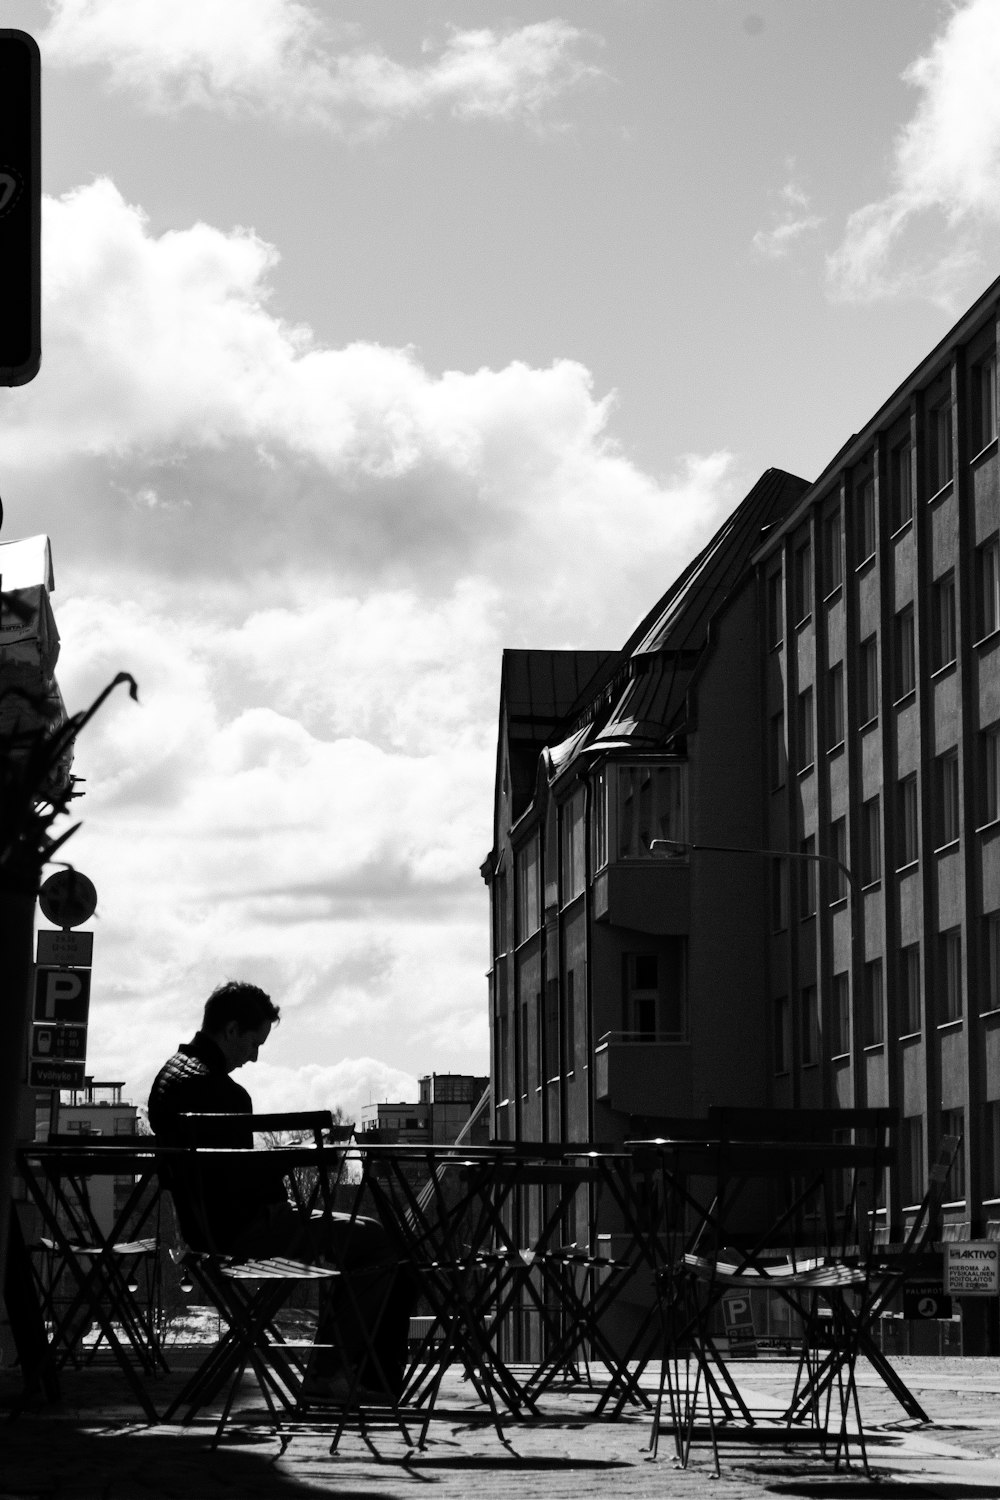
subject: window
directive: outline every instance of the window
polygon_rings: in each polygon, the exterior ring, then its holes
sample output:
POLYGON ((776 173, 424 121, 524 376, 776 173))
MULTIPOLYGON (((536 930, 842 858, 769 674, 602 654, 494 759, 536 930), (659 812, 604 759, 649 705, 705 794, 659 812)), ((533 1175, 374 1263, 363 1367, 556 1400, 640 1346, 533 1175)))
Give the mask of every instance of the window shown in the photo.
POLYGON ((963 996, 960 928, 953 928, 939 935, 940 971, 940 986, 942 998, 942 1024, 960 1019, 964 1013, 963 996))
POLYGON ((818 993, 816 985, 803 987, 801 994, 801 1042, 802 1062, 805 1067, 817 1064, 820 1059, 820 1035, 818 993))
POLYGON ((849 1053, 851 1049, 850 1020, 850 992, 849 977, 847 971, 833 975, 832 990, 832 1014, 833 1036, 832 1040, 834 1055, 843 1055, 849 1053))
POLYGON ((895 447, 890 454, 890 483, 892 528, 895 532, 911 520, 913 511, 912 456, 911 442, 907 439, 895 447))
POLYGON ((784 636, 782 602, 783 604, 782 575, 780 571, 769 574, 767 581, 767 613, 768 645, 772 647, 780 645, 784 636))
POLYGON ((830 667, 827 676, 827 748, 832 749, 844 743, 844 679, 843 664, 839 662, 830 667))
POLYGON ((980 782, 980 820, 982 824, 988 824, 1000 819, 1000 724, 995 724, 980 732, 979 738, 980 746, 979 764, 980 782))
POLYGON ((857 559, 859 564, 875 554, 876 547, 876 516, 874 483, 872 477, 867 477, 860 485, 857 491, 857 559))
POLYGON ((976 550, 977 598, 977 636, 982 639, 1000 629, 1000 536, 995 535, 976 550))
POLYGON ((798 768, 801 772, 812 766, 814 761, 813 700, 813 688, 807 687, 798 696, 798 768))
POLYGON ((595 872, 605 867, 608 862, 608 773, 603 766, 594 778, 592 790, 592 867, 595 872))
POLYGON ((864 978, 865 986, 865 1005, 863 1019, 863 1036, 865 1046, 880 1044, 884 1041, 884 1000, 882 959, 876 959, 865 964, 864 978))
POLYGON ((995 350, 973 367, 973 388, 974 442, 977 450, 982 449, 997 436, 997 362, 995 350))
POLYGON ((956 747, 935 758, 937 812, 936 847, 943 848, 959 839, 960 833, 959 766, 958 751, 956 747))
POLYGON ((618 766, 618 859, 647 859, 659 857, 658 851, 650 847, 653 839, 686 840, 687 819, 686 763, 679 762, 670 764, 649 763, 618 766))
POLYGON ((876 719, 878 715, 878 668, 877 637, 873 635, 862 641, 859 652, 859 718, 862 726, 876 719))
POLYGON ((777 1075, 789 1072, 791 1058, 790 1015, 788 996, 780 996, 773 1001, 773 1028, 774 1070, 777 1075))
POLYGON ((519 1073, 518 1086, 522 1095, 527 1093, 529 1085, 530 1044, 529 1039, 529 1008, 527 1000, 521 1002, 520 1015, 519 1044, 519 1073))
POLYGON ((988 1010, 1000 1009, 1000 912, 995 911, 986 914, 982 920, 984 935, 984 975, 986 986, 983 1009, 988 1010))
MULTIPOLYGON (((949 1174, 945 1190, 946 1199, 950 1201, 964 1200, 965 1191, 964 1150, 960 1149, 949 1174)), ((964 1108, 941 1110, 941 1135, 964 1137, 964 1108)))
POLYGON ((911 604, 906 606, 896 614, 894 630, 894 660, 895 696, 898 701, 915 691, 916 683, 914 610, 911 604))
POLYGON ((897 834, 898 838, 898 861, 897 868, 903 868, 916 862, 919 856, 919 835, 918 784, 916 774, 912 774, 899 781, 897 794, 898 800, 897 834))
POLYGON ((822 560, 824 589, 826 594, 831 593, 841 585, 843 574, 842 551, 842 526, 840 507, 826 515, 823 522, 822 560))
POLYGON ((499 1018, 496 1046, 496 1054, 495 1071, 498 1087, 498 1102, 509 1099, 509 1016, 503 1013, 499 1018))
POLYGON ((771 861, 771 887, 772 927, 776 932, 785 929, 788 925, 789 890, 788 883, 788 861, 784 858, 771 861))
POLYGON ((931 494, 936 493, 950 481, 953 471, 952 407, 950 397, 932 407, 929 414, 928 430, 929 444, 929 479, 931 494))
POLYGON ((933 642, 932 663, 935 671, 955 661, 956 652, 955 595, 955 572, 951 570, 933 584, 933 642))
POLYGON ((687 1029, 686 939, 678 938, 667 941, 660 952, 632 953, 624 954, 624 1030, 641 1041, 685 1040, 687 1029))
POLYGON ((839 868, 835 869, 832 898, 834 902, 846 899, 848 894, 848 882, 845 868, 847 864, 847 838, 846 817, 840 817, 830 824, 830 855, 837 863, 839 868))
POLYGON ((862 841, 862 877, 864 885, 870 885, 881 879, 882 870, 880 826, 880 798, 876 796, 864 802, 862 809, 861 833, 862 841))
POLYGON ((565 994, 563 1031, 562 1035, 563 1053, 562 1069, 565 1074, 573 1074, 575 1067, 576 1006, 576 970, 570 969, 565 973, 564 988, 565 994))
POLYGON ((919 944, 912 944, 901 948, 899 955, 899 1022, 903 1036, 921 1031, 920 968, 919 944))
POLYGON ((924 1194, 925 1169, 924 1165, 923 1120, 920 1115, 903 1119, 901 1173, 901 1195, 904 1207, 912 1207, 919 1204, 924 1194))
POLYGON ((787 770, 787 755, 785 741, 785 732, 784 713, 780 711, 771 717, 769 728, 769 761, 771 785, 773 790, 785 784, 787 770))
POLYGON ((817 881, 816 840, 814 836, 809 836, 800 844, 799 875, 799 913, 801 918, 807 918, 815 915, 817 908, 817 881))
POLYGON ((984 1169, 983 1196, 988 1199, 1000 1199, 1000 1101, 987 1101, 984 1107, 984 1169))
POLYGON ((515 877, 517 924, 517 942, 523 942, 541 928, 541 897, 539 841, 537 835, 515 853, 515 877))
POLYGON ((800 622, 811 614, 813 605, 812 572, 812 547, 808 542, 797 550, 795 554, 795 620, 800 622))
POLYGON ((581 788, 560 810, 561 850, 561 897, 564 905, 584 892, 586 880, 585 833, 585 793, 581 788))

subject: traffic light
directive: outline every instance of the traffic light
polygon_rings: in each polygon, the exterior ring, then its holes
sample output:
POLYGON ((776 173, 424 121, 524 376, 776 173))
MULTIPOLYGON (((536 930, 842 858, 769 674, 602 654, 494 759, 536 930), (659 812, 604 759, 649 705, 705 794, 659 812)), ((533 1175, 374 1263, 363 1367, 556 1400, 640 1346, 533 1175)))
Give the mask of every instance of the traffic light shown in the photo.
POLYGON ((40 56, 36 42, 28 33, 13 29, 0 29, 0 386, 25 384, 37 374, 40 361, 40 215, 41 193, 40 130, 40 56))

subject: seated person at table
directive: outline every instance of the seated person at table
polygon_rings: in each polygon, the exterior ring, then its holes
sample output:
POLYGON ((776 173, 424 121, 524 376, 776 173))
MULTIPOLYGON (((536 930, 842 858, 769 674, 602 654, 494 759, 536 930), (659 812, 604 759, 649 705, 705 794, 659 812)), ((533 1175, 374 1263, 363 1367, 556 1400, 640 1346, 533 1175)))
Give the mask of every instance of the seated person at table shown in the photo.
MULTIPOLYGON (((268 1169, 265 1152, 244 1163, 227 1158, 224 1167, 206 1162, 195 1185, 175 1169, 170 1184, 182 1232, 191 1248, 242 1258, 285 1256, 309 1262, 328 1261, 346 1272, 350 1283, 347 1295, 332 1298, 328 1316, 321 1320, 317 1343, 337 1345, 334 1349, 316 1348, 304 1394, 335 1397, 346 1392, 355 1378, 360 1395, 398 1394, 402 1384, 412 1295, 386 1231, 374 1220, 339 1213, 312 1219, 289 1202, 282 1173, 268 1169)), ((180 1117, 186 1113, 250 1115, 253 1108, 249 1093, 229 1075, 255 1059, 281 1015, 266 993, 252 984, 229 982, 218 987, 206 1001, 201 1029, 166 1062, 154 1080, 148 1103, 149 1123, 159 1143, 167 1145, 193 1145, 190 1125, 180 1117)), ((199 1146, 253 1148, 253 1133, 248 1123, 235 1119, 199 1123, 195 1140, 199 1146)))

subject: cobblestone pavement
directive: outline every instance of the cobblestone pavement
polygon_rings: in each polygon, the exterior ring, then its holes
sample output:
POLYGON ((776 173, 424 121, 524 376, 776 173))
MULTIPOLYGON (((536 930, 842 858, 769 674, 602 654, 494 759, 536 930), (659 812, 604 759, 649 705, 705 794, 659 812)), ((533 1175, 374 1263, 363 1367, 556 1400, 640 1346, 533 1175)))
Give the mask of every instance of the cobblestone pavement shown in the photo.
MULTIPOLYGON (((257 1500, 309 1500, 321 1494, 356 1500, 390 1500, 429 1492, 437 1500, 491 1500, 495 1497, 638 1500, 695 1499, 714 1489, 732 1500, 764 1500, 765 1495, 833 1500, 894 1490, 905 1500, 1000 1500, 1000 1359, 894 1359, 894 1365, 933 1419, 928 1427, 909 1420, 867 1366, 861 1376, 863 1408, 874 1477, 868 1480, 858 1467, 836 1472, 811 1449, 724 1444, 721 1479, 715 1482, 706 1448, 700 1446, 687 1470, 676 1468, 670 1435, 663 1436, 656 1461, 648 1455, 652 1420, 646 1412, 612 1423, 586 1420, 594 1397, 579 1391, 561 1393, 546 1402, 548 1421, 508 1427, 506 1447, 490 1426, 473 1421, 468 1389, 453 1376, 444 1387, 448 1414, 435 1419, 425 1453, 412 1453, 397 1430, 374 1433, 368 1447, 357 1432, 346 1433, 337 1456, 330 1456, 330 1431, 304 1430, 293 1436, 284 1454, 271 1432, 235 1425, 215 1452, 208 1447, 212 1427, 147 1426, 123 1405, 119 1372, 99 1365, 64 1374, 61 1404, 22 1411, 4 1423, 0 1437, 0 1500, 257 1500)), ((776 1405, 790 1388, 791 1364, 761 1361, 738 1366, 741 1386, 754 1406, 776 1405)), ((0 1397, 16 1398, 17 1377, 0 1372, 0 1397)), ((157 1385, 164 1405, 170 1391, 169 1377, 157 1385)), ((255 1405, 253 1389, 246 1387, 247 1411, 255 1405)))

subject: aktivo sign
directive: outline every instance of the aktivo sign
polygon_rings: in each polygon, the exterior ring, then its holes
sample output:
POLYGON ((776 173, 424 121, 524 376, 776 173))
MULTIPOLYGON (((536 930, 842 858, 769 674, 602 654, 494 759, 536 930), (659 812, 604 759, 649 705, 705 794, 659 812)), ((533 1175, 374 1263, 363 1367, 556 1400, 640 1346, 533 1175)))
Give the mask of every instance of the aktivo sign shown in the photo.
POLYGON ((958 1242, 945 1244, 944 1289, 946 1294, 962 1296, 996 1296, 1000 1290, 1000 1243, 992 1241, 979 1242, 958 1242))

